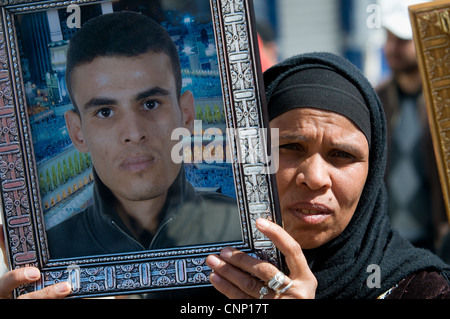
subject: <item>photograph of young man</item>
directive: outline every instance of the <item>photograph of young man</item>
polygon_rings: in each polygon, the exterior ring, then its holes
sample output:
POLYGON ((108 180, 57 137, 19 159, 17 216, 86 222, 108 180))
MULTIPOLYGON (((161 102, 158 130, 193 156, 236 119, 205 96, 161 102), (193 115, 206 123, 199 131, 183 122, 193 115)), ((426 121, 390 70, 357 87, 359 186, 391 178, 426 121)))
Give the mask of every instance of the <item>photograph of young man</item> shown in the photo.
POLYGON ((198 192, 185 180, 183 163, 177 164, 171 158, 171 150, 178 141, 170 140, 173 129, 183 127, 192 131, 195 115, 193 94, 188 90, 181 95, 181 71, 176 47, 164 28, 151 19, 141 14, 130 12, 119 12, 102 15, 87 22, 71 39, 67 58, 66 83, 75 109, 66 112, 65 117, 70 137, 78 151, 91 154, 94 173, 94 204, 84 212, 77 214, 48 231, 50 258, 61 258, 137 251, 241 240, 241 231, 236 201, 232 198, 213 192, 198 192))

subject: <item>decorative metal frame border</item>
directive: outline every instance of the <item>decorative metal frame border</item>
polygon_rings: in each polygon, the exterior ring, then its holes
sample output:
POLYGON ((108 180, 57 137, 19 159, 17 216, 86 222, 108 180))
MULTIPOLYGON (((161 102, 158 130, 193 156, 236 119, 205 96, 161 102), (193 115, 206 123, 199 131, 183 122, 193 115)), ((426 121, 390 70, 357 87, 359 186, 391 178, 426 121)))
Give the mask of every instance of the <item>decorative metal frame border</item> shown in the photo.
POLYGON ((438 167, 445 205, 449 222, 450 222, 450 1, 436 1, 410 6, 409 10, 420 71, 422 79, 432 139, 438 167))
POLYGON ((208 277, 211 271, 205 264, 206 255, 217 253, 225 246, 232 246, 269 261, 281 268, 281 256, 270 240, 256 229, 255 220, 260 217, 280 222, 277 204, 274 177, 267 172, 269 135, 264 129, 269 126, 264 108, 265 100, 259 65, 259 58, 253 19, 253 6, 251 0, 210 0, 211 9, 222 81, 224 105, 228 128, 236 130, 238 134, 231 138, 233 154, 234 175, 243 233, 244 242, 124 254, 95 256, 77 259, 53 260, 49 258, 28 119, 26 109, 13 16, 19 14, 67 7, 72 4, 92 4, 102 2, 93 0, 55 1, 1 0, 0 41, 0 163, 1 207, 4 223, 6 244, 11 269, 32 265, 42 269, 42 278, 34 284, 22 286, 15 291, 15 297, 63 281, 69 281, 72 285, 72 297, 100 296, 129 293, 140 293, 154 290, 205 286, 209 285, 208 277))

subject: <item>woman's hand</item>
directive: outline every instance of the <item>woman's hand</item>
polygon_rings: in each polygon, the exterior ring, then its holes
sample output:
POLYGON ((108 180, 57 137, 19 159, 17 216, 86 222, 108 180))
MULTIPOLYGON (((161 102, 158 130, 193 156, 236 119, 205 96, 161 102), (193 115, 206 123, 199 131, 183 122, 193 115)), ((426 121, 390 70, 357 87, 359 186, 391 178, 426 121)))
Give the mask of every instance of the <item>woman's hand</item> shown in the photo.
MULTIPOLYGON (((0 299, 8 299, 13 297, 13 290, 21 285, 37 281, 41 277, 39 269, 32 267, 25 267, 23 268, 19 268, 8 272, 0 278, 0 299)), ((71 285, 66 281, 45 288, 40 290, 18 296, 19 299, 60 299, 66 297, 71 291, 71 285)))
MULTIPOLYGON (((7 299, 13 297, 13 290, 21 285, 35 282, 41 278, 41 274, 38 268, 32 267, 25 267, 13 270, 6 273, 0 278, 0 299, 7 299)), ((58 299, 66 297, 71 291, 71 285, 67 282, 62 282, 55 285, 53 285, 37 291, 22 295, 18 298, 25 299, 58 299)), ((6 249, 4 241, 3 230, 1 223, 0 226, 0 247, 5 258, 5 264, 6 262, 6 249)))
POLYGON ((225 248, 221 251, 220 256, 214 255, 208 256, 206 260, 207 265, 213 270, 210 276, 210 281, 216 289, 228 297, 233 299, 256 298, 272 298, 276 299, 283 298, 308 299, 314 299, 317 286, 317 281, 309 267, 298 242, 294 239, 281 227, 276 224, 264 219, 257 219, 256 224, 257 228, 272 241, 285 257, 285 260, 291 275, 285 277, 283 284, 276 290, 282 293, 277 293, 271 289, 267 288, 268 294, 265 294, 263 287, 267 287, 267 284, 279 271, 276 267, 268 262, 257 259, 250 256, 245 253, 232 248, 225 248))

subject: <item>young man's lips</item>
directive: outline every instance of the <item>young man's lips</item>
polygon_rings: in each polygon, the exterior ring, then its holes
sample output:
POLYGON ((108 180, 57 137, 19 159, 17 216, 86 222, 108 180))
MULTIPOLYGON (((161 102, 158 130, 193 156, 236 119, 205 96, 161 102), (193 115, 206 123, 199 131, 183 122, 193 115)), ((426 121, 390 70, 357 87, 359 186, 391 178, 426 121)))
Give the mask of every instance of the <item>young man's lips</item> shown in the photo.
POLYGON ((300 220, 305 223, 310 224, 318 224, 322 222, 326 219, 333 214, 333 210, 324 205, 318 204, 313 204, 307 203, 305 204, 301 204, 288 207, 288 210, 300 220))
POLYGON ((122 162, 120 166, 121 169, 134 172, 135 171, 140 171, 145 169, 151 165, 154 161, 154 158, 150 156, 136 156, 134 157, 129 157, 122 162))

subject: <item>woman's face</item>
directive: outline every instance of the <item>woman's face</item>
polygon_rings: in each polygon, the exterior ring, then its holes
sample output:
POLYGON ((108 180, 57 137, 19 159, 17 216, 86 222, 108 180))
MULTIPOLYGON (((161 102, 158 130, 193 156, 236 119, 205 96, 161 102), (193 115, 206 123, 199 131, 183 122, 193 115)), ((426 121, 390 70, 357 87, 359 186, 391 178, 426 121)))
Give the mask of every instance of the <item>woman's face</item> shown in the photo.
POLYGON ((310 108, 298 108, 286 112, 271 121, 270 127, 279 129, 279 168, 276 174, 277 184, 284 227, 291 236, 299 242, 302 248, 309 249, 319 247, 342 233, 352 218, 363 190, 368 173, 369 161, 369 148, 365 135, 346 117, 333 112, 310 108))

